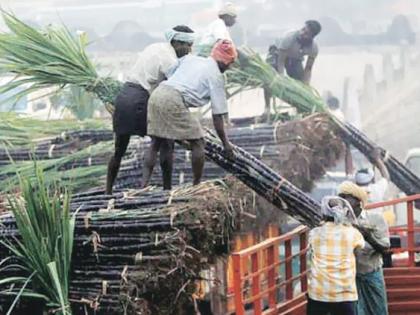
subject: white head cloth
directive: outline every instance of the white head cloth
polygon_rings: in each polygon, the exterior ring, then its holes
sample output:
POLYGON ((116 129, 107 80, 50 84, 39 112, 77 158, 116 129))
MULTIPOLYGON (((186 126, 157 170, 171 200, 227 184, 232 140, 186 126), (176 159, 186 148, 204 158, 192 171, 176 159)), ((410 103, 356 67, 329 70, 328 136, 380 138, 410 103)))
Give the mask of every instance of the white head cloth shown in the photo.
POLYGON ((321 206, 322 213, 324 217, 330 217, 334 218, 334 224, 341 224, 350 225, 357 222, 356 217, 352 208, 348 201, 342 198, 335 196, 327 196, 322 199, 321 206))
POLYGON ((166 40, 170 43, 173 40, 175 40, 188 43, 193 44, 193 43, 195 39, 195 34, 193 33, 179 32, 175 30, 171 29, 170 29, 165 32, 165 36, 166 40))
POLYGON ((237 16, 237 9, 235 5, 233 3, 229 2, 228 2, 219 10, 218 15, 227 15, 235 17, 237 16))
POLYGON ((368 172, 360 171, 360 170, 356 173, 355 178, 355 180, 356 184, 361 185, 367 185, 372 182, 374 178, 374 174, 373 170, 369 168, 367 171, 368 172))

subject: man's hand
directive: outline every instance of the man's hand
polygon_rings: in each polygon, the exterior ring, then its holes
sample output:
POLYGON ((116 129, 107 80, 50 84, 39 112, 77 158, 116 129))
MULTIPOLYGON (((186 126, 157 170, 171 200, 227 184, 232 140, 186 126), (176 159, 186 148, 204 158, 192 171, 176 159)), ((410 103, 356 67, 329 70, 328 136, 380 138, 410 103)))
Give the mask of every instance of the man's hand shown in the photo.
POLYGON ((371 155, 374 161, 377 162, 381 160, 381 152, 379 148, 377 147, 373 149, 371 155))
POLYGON ((224 144, 224 149, 228 158, 233 159, 234 159, 235 155, 234 153, 234 149, 231 143, 229 141, 224 144))
POLYGON ((381 156, 381 151, 378 147, 374 149, 373 149, 371 153, 371 156, 374 161, 375 166, 378 168, 383 178, 387 179, 388 181, 390 178, 390 176, 387 168, 381 156))

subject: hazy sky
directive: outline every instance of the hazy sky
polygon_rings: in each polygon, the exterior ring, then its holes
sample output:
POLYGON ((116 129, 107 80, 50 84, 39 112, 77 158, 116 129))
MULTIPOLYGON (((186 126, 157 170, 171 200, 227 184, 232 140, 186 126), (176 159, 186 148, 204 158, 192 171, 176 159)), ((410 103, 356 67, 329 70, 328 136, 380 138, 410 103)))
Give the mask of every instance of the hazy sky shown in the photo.
MULTIPOLYGON (((162 24, 168 24, 176 22, 183 22, 187 24, 193 23, 192 18, 206 10, 214 9, 224 1, 218 0, 122 0, 118 1, 112 0, 0 0, 2 7, 11 9, 22 18, 41 24, 46 24, 57 21, 59 16, 65 23, 77 26, 82 26, 93 29, 100 34, 106 34, 121 20, 132 20, 137 22, 146 30, 152 18, 162 20, 162 24)), ((336 18, 344 28, 348 28, 353 23, 357 23, 361 21, 374 25, 384 24, 394 16, 398 14, 406 14, 412 16, 420 16, 420 0, 351 0, 347 1, 337 0, 233 0, 245 13, 247 5, 255 7, 256 19, 258 23, 265 24, 264 16, 276 10, 275 14, 278 14, 278 24, 294 26, 309 17, 318 18, 322 15, 336 18)), ((247 17, 239 15, 239 19, 244 24, 248 23, 247 17)))

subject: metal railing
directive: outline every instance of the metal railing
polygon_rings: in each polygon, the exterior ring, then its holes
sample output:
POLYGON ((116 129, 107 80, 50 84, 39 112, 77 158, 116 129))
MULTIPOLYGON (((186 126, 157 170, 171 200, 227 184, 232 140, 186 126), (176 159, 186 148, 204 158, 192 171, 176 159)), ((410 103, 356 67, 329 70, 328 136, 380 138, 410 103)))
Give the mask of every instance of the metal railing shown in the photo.
POLYGON ((242 315, 246 314, 246 309, 252 309, 254 315, 269 314, 277 314, 282 305, 294 299, 294 292, 293 283, 300 280, 300 292, 306 292, 307 288, 307 260, 306 255, 308 247, 307 238, 308 229, 303 226, 299 226, 287 234, 277 237, 268 239, 258 244, 232 254, 234 274, 233 280, 234 280, 233 286, 236 315, 242 315), (299 270, 299 274, 294 277, 292 262, 298 258, 299 270), (293 254, 292 241, 298 242, 298 252, 293 254), (284 248, 284 259, 280 259, 280 250, 284 248), (284 266, 284 276, 280 276, 280 268, 284 266))
POLYGON ((420 231, 420 226, 415 227, 414 218, 414 205, 415 201, 420 200, 420 194, 410 196, 396 199, 390 201, 375 203, 367 205, 366 209, 373 209, 385 207, 390 206, 394 206, 398 204, 405 203, 407 206, 407 225, 403 226, 390 227, 389 229, 390 235, 399 235, 402 233, 406 233, 407 239, 407 246, 402 246, 399 248, 392 248, 389 250, 393 253, 397 253, 408 252, 408 262, 407 267, 415 267, 415 253, 420 251, 420 247, 415 247, 415 233, 420 231))

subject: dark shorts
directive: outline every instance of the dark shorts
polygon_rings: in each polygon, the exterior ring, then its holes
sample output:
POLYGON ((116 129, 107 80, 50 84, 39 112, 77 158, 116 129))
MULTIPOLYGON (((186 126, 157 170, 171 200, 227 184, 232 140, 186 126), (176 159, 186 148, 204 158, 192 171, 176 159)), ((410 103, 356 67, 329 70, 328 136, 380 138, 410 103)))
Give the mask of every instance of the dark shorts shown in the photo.
MULTIPOLYGON (((301 81, 303 81, 304 77, 304 70, 302 60, 294 58, 286 58, 285 65, 285 69, 288 76, 294 79, 301 81)), ((278 60, 280 52, 278 48, 274 45, 269 46, 269 51, 266 60, 266 62, 270 64, 277 72, 278 64, 278 60)))
POLYGON ((285 64, 285 68, 288 75, 289 76, 297 80, 302 81, 303 81, 304 77, 304 70, 302 62, 302 60, 290 58, 287 58, 285 64))
POLYGON ((325 302, 317 301, 313 300, 308 297, 307 311, 307 315, 356 315, 356 310, 357 302, 353 301, 345 302, 325 302))
POLYGON ((114 132, 118 135, 134 135, 145 136, 147 133, 147 107, 149 96, 148 91, 138 84, 127 82, 123 85, 122 90, 116 98, 115 103, 115 112, 113 116, 113 126, 114 132))

